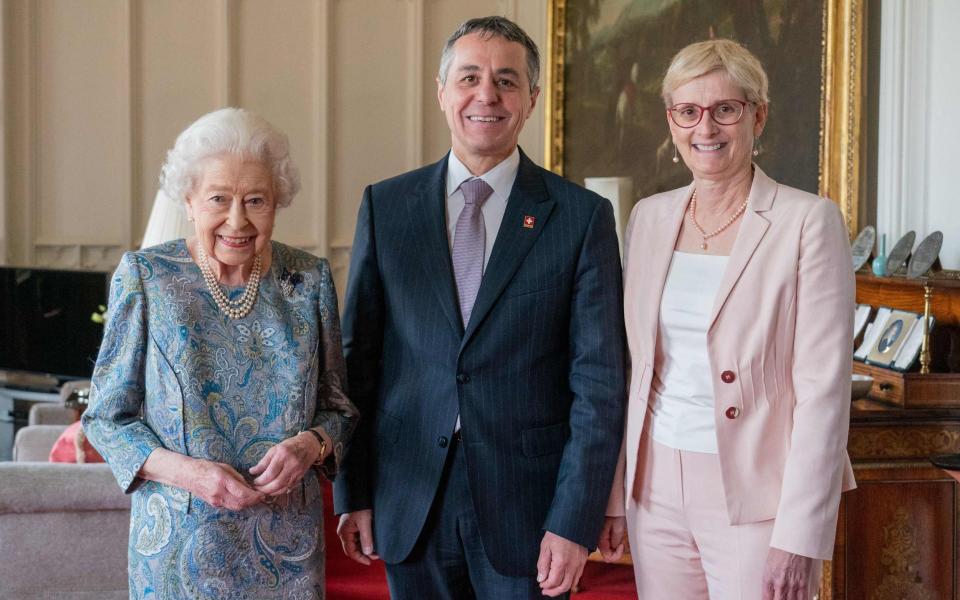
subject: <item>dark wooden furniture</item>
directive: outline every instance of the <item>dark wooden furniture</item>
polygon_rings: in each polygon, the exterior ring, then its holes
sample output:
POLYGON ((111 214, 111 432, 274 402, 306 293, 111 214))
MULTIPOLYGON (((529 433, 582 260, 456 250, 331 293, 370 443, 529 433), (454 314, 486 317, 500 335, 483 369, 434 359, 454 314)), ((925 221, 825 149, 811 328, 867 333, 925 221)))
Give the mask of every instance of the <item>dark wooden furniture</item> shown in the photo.
MULTIPOLYGON (((953 387, 959 377, 956 361, 960 359, 950 352, 960 352, 960 281, 936 282, 931 310, 937 320, 933 345, 932 375, 904 374, 857 365, 855 370, 873 375, 876 380, 870 398, 853 402, 848 446, 859 488, 844 495, 841 505, 837 539, 833 561, 825 564, 821 600, 935 600, 960 599, 960 564, 958 520, 960 513, 960 488, 954 479, 928 462, 931 455, 960 452, 960 388, 953 387)), ((921 284, 898 278, 881 278, 857 274, 857 302, 923 312, 923 292, 921 284)))

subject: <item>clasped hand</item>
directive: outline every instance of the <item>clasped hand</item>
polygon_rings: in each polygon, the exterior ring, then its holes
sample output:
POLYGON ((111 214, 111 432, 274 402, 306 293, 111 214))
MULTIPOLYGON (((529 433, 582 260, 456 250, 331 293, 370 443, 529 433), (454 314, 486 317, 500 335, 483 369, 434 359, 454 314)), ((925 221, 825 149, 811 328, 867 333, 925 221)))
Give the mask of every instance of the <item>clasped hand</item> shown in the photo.
POLYGON ((307 471, 318 458, 320 450, 320 443, 313 435, 301 433, 283 441, 269 449, 259 462, 250 469, 250 473, 256 477, 253 481, 253 489, 269 496, 276 496, 290 492, 294 486, 300 482, 307 471))
POLYGON ((300 434, 287 439, 270 448, 261 459, 249 472, 254 478, 250 483, 230 465, 204 460, 195 461, 190 491, 212 506, 237 511, 263 502, 270 498, 288 493, 300 482, 319 454, 320 444, 314 436, 300 434))

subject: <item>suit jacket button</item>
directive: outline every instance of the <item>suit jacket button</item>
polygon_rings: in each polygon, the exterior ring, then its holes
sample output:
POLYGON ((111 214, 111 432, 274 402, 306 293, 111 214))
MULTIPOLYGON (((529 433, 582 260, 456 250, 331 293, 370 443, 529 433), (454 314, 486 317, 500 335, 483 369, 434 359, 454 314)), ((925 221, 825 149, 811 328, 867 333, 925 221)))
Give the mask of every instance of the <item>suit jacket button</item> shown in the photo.
POLYGON ((457 382, 463 384, 468 383, 470 380, 470 376, 464 373, 459 373, 456 378, 457 382))
POLYGON ((729 419, 735 419, 739 416, 740 412, 740 408, 733 406, 727 408, 725 412, 725 416, 729 419))
POLYGON ((437 441, 439 448, 443 448, 447 447, 448 443, 448 438, 445 436, 440 436, 437 441))
POLYGON ((721 380, 725 383, 729 384, 735 381, 736 377, 734 373, 730 370, 726 370, 721 373, 721 380))

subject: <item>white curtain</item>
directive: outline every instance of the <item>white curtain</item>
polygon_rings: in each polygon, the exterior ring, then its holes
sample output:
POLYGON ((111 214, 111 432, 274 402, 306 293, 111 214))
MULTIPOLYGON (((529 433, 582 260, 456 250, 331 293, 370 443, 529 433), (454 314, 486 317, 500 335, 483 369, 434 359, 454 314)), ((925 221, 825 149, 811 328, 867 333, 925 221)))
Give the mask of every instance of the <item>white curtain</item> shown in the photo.
POLYGON ((141 249, 169 241, 187 237, 194 231, 192 224, 188 221, 185 209, 169 198, 163 191, 159 190, 156 195, 150 217, 141 244, 141 249))

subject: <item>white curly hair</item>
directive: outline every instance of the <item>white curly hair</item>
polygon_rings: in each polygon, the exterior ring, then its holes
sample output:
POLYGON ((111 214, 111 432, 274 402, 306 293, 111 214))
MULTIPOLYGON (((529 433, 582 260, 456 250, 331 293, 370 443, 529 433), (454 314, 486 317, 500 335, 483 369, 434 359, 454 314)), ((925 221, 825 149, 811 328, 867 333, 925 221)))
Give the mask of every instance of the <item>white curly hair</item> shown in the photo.
POLYGON ((222 154, 231 154, 263 162, 271 171, 277 207, 287 207, 300 189, 300 174, 290 155, 288 137, 258 114, 242 108, 224 108, 203 115, 181 133, 168 153, 160 174, 160 185, 167 196, 182 206, 198 181, 205 159, 222 154))

